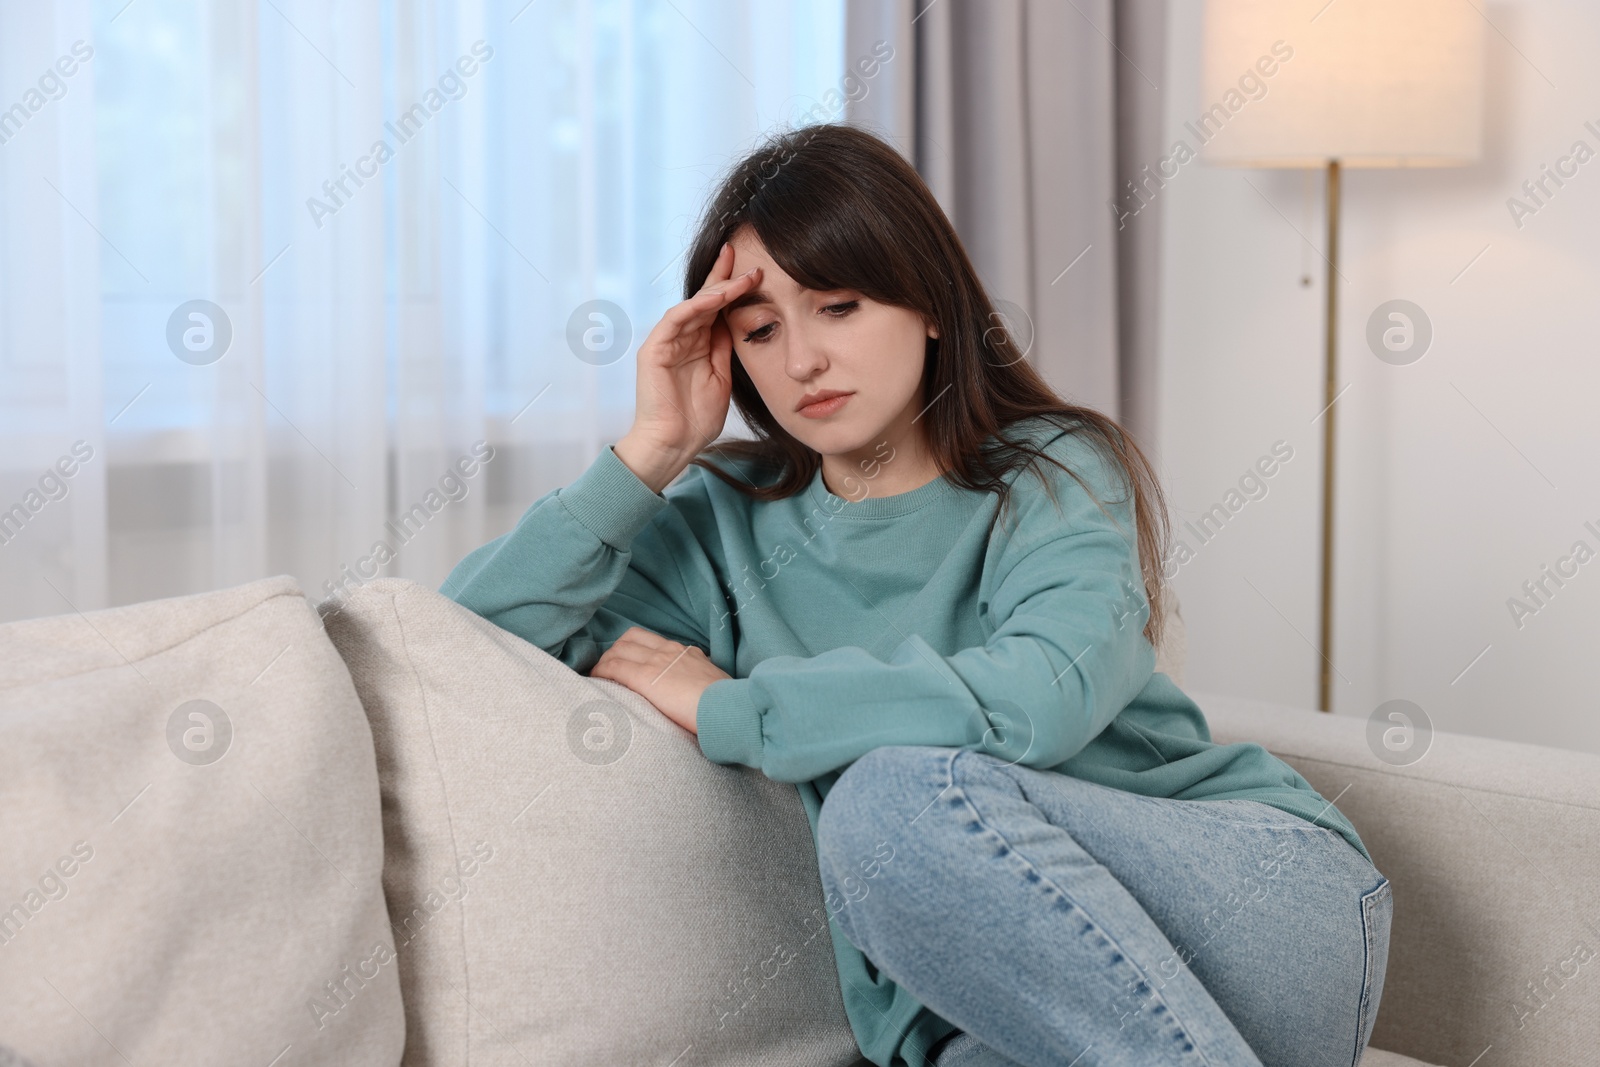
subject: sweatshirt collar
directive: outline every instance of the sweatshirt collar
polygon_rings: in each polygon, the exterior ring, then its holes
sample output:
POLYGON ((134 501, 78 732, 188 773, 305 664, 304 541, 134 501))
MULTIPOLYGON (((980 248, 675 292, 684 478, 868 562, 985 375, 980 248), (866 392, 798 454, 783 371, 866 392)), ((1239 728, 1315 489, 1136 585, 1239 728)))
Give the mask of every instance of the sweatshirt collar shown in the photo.
POLYGON ((843 497, 832 494, 825 485, 820 464, 807 490, 815 503, 837 517, 874 519, 895 517, 919 510, 931 503, 962 493, 961 487, 955 485, 942 475, 917 488, 888 496, 874 495, 874 480, 859 474, 846 490, 851 495, 843 497))

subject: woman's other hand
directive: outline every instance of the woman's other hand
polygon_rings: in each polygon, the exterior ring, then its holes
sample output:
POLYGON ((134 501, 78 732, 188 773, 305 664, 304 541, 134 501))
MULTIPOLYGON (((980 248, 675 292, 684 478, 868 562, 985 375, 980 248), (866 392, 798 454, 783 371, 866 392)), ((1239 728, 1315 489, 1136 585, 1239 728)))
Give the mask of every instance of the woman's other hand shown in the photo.
POLYGON ((604 678, 618 683, 643 696, 670 719, 692 733, 697 733, 697 707, 702 693, 713 682, 731 677, 713 664, 699 647, 681 644, 635 625, 627 630, 602 655, 590 672, 591 678, 604 678))
POLYGON ((687 466, 690 459, 722 433, 730 404, 732 339, 721 312, 728 303, 758 286, 761 276, 759 267, 731 279, 734 250, 725 242, 700 292, 669 309, 641 344, 637 353, 636 408, 633 426, 613 450, 638 477, 658 493, 687 466))

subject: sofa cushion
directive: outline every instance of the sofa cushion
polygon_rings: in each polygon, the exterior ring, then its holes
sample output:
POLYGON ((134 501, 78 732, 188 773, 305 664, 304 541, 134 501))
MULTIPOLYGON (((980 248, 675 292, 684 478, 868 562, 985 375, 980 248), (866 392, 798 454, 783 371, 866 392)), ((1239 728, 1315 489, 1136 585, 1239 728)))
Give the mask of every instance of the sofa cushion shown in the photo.
POLYGON ((0 625, 0 806, 6 826, 0 869, 0 1041, 37 1064, 218 1063, 396 1064, 403 1044, 403 1018, 381 885, 382 845, 377 779, 370 732, 348 674, 293 578, 279 577, 213 593, 0 625))
POLYGON ((695 738, 623 685, 587 678, 432 590, 402 579, 379 579, 323 609, 329 635, 344 656, 373 726, 383 798, 386 891, 396 935, 408 1031, 404 1063, 410 1067, 696 1063, 697 1067, 843 1067, 860 1061, 839 992, 813 842, 798 792, 751 769, 705 761, 695 738))

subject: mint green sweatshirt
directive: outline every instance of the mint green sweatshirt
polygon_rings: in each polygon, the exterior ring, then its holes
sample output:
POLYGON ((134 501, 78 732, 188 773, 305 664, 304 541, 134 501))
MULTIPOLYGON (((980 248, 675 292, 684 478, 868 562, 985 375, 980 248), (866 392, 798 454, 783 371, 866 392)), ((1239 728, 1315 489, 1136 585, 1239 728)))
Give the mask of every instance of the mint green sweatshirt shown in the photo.
MULTIPOLYGON (((1013 515, 997 526, 998 496, 964 490, 941 477, 906 493, 875 496, 869 468, 835 497, 817 474, 803 492, 779 501, 756 502, 694 465, 657 495, 607 447, 571 485, 540 497, 509 533, 463 558, 441 592, 583 673, 631 625, 701 648, 729 676, 706 688, 697 707, 698 744, 712 762, 747 765, 775 780, 796 783, 813 832, 828 789, 855 759, 881 745, 955 746, 1148 796, 1191 800, 1252 799, 1333 830, 1371 860, 1350 822, 1290 767, 1255 743, 1213 744, 1201 709, 1155 667, 1155 652, 1141 631, 1147 616, 1127 484, 1109 456, 1083 437, 1036 418, 1008 427, 1068 465, 1102 502, 1053 464, 1039 464, 1055 500, 1032 472, 1011 476, 1013 515)), ((846 1012, 863 1055, 878 1066, 927 1067, 927 1048, 956 1029, 878 971, 829 921, 846 1012)), ((716 461, 753 479, 753 470, 725 459, 716 461)))

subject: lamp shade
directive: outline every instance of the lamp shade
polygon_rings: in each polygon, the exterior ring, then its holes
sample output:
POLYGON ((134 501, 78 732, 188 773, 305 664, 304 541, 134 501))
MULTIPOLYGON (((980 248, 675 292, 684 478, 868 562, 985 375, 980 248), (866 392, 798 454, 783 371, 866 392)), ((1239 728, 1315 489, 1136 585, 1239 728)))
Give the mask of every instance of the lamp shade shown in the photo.
POLYGON ((1201 113, 1188 127, 1205 144, 1200 158, 1211 164, 1266 167, 1319 167, 1336 158, 1345 167, 1447 166, 1468 163, 1480 156, 1482 136, 1483 16, 1466 0, 1207 0, 1204 20, 1201 113))

